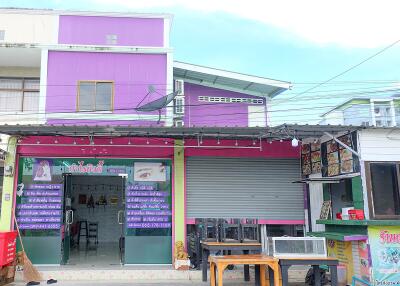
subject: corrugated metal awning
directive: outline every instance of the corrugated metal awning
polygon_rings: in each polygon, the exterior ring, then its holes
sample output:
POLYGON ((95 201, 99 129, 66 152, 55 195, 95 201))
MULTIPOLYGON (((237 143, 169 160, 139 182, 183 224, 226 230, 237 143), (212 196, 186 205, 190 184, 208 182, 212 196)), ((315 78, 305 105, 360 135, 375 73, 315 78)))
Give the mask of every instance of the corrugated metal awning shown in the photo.
POLYGON ((183 80, 186 82, 238 92, 257 96, 272 97, 277 95, 286 90, 291 88, 291 82, 282 81, 261 77, 223 70, 175 61, 174 64, 174 78, 183 80))

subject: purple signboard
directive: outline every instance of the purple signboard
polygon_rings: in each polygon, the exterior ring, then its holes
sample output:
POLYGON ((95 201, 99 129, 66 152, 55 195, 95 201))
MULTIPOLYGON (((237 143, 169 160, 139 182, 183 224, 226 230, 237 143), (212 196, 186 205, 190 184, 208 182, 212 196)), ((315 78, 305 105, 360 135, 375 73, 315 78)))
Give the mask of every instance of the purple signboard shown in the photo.
POLYGON ((126 219, 127 223, 127 228, 134 229, 163 228, 171 228, 171 217, 172 213, 170 209, 171 207, 167 197, 170 196, 168 192, 159 191, 151 185, 139 185, 137 184, 128 186, 126 192, 127 200, 126 198, 127 215, 126 219))
POLYGON ((25 224, 20 224, 19 227, 21 229, 41 230, 60 229, 61 225, 60 223, 32 223, 34 224, 26 223, 28 224, 23 223, 25 224))
POLYGON ((127 197, 162 197, 169 196, 168 192, 152 191, 128 191, 127 193, 127 197))
POLYGON ((127 216, 132 216, 139 215, 143 216, 144 215, 149 216, 166 215, 172 215, 172 211, 168 210, 128 210, 127 212, 127 216))
POLYGON ((39 223, 48 222, 58 222, 58 224, 61 220, 61 217, 21 217, 17 218, 17 221, 23 223, 32 223, 41 222, 39 223))
POLYGON ((61 204, 32 204, 26 203, 28 204, 19 204, 17 207, 17 209, 52 209, 61 209, 61 204))
POLYGON ((17 212, 17 216, 19 217, 24 216, 61 216, 62 213, 61 210, 21 210, 17 212))
POLYGON ((144 223, 128 223, 128 228, 171 228, 171 223, 161 223, 148 222, 144 223))
POLYGON ((165 203, 166 201, 167 200, 163 197, 155 197, 157 198, 151 197, 128 197, 127 199, 127 203, 165 203))
POLYGON ((32 184, 27 186, 27 189, 36 190, 61 190, 62 188, 62 184, 32 184))
POLYGON ((136 185, 131 185, 127 186, 127 191, 135 191, 139 190, 154 191, 155 189, 153 185, 144 185, 134 184, 136 185))
POLYGON ((60 203, 62 202, 61 197, 48 197, 50 198, 42 197, 29 197, 25 200, 29 203, 60 203))
MULTIPOLYGON (((18 195, 21 196, 20 202, 17 206, 17 219, 20 229, 31 230, 45 230, 60 229, 62 217, 62 192, 62 184, 29 184, 25 190, 21 189, 18 195)), ((47 163, 43 161, 42 162, 40 167, 39 165, 33 175, 41 178, 41 181, 46 181, 42 178, 48 176, 47 163)))

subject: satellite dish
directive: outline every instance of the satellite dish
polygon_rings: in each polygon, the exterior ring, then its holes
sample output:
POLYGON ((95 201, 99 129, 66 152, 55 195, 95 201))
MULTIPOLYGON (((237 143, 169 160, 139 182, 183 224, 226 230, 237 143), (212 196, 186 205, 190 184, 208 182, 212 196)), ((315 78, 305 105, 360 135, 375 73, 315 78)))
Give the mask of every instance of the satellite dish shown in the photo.
MULTIPOLYGON (((164 107, 165 109, 169 103, 176 97, 179 92, 180 91, 176 91, 167 95, 145 104, 138 106, 134 109, 137 111, 144 112, 158 111, 159 113, 159 117, 158 124, 161 120, 161 111, 164 107)), ((150 87, 149 85, 149 91, 150 89, 151 85, 150 87)))

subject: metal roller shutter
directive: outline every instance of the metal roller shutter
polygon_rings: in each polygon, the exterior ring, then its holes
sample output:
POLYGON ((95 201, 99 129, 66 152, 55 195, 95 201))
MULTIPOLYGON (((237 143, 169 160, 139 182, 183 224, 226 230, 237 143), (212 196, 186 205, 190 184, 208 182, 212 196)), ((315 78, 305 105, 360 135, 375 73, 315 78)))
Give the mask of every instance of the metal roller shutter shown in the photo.
POLYGON ((251 218, 285 220, 295 220, 304 219, 304 201, 302 185, 291 183, 300 178, 300 168, 298 159, 270 159, 195 157, 188 157, 186 166, 187 208, 187 218, 251 218))

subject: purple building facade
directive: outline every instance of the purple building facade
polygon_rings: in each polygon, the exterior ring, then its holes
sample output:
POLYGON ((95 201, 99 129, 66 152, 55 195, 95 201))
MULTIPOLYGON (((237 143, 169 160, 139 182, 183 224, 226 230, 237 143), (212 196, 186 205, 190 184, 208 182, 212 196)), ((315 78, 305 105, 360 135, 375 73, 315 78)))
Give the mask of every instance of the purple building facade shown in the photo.
POLYGON ((40 123, 52 124, 81 125, 186 126, 266 126, 268 122, 267 106, 269 98, 289 88, 289 83, 188 64, 173 61, 173 51, 169 44, 171 15, 123 15, 115 14, 107 15, 81 14, 59 14, 58 21, 56 44, 41 50, 40 100, 39 107, 44 114, 40 123), (175 99, 166 106, 154 111, 139 111, 140 107, 165 97, 175 91, 175 99))
POLYGON ((86 125, 195 126, 267 126, 268 122, 267 106, 270 98, 290 88, 291 83, 174 61, 174 53, 169 40, 172 18, 170 14, 146 14, 79 12, 64 11, 3 9, 0 27, 4 26, 4 40, 8 44, 0 47, 2 59, 0 77, 5 74, 4 85, 8 90, 14 89, 21 94, 17 101, 10 93, 2 104, 0 111, 9 114, 6 120, 8 124, 49 124, 86 125), (21 25, 27 25, 25 35, 14 28, 21 25), (21 77, 22 87, 14 82, 15 77, 21 77), (158 101, 159 108, 144 108, 158 101), (33 29, 36 33, 29 33, 33 29))

